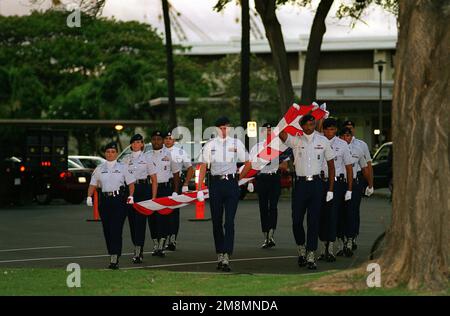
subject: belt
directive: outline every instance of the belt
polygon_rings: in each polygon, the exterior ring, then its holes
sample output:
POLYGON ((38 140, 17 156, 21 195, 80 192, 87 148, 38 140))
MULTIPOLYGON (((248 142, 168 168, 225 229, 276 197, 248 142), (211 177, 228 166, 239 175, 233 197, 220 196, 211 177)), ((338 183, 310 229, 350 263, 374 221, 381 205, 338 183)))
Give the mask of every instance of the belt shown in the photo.
POLYGON ((158 187, 166 187, 170 186, 170 183, 169 182, 165 182, 163 183, 158 183, 158 187))
POLYGON ((225 180, 237 179, 237 174, 227 174, 225 175, 212 175, 212 179, 218 180, 222 180, 227 179, 225 180))
POLYGON ((121 195, 122 191, 121 193, 121 190, 115 190, 117 191, 106 192, 102 192, 102 195, 106 197, 113 197, 121 195))
POLYGON ((297 176, 294 178, 298 181, 305 181, 307 182, 320 179, 320 176, 318 175, 314 175, 312 176, 297 176))
POLYGON ((148 178, 144 179, 140 179, 136 180, 136 182, 134 183, 139 184, 149 184, 150 182, 148 178))
POLYGON ((271 176, 278 175, 281 173, 277 171, 278 172, 263 173, 260 172, 257 176, 271 176))

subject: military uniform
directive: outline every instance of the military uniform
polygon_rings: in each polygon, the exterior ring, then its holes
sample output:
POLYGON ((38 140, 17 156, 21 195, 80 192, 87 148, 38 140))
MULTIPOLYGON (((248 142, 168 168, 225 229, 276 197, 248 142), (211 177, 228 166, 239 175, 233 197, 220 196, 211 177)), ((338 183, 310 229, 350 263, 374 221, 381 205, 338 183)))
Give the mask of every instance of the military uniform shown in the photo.
MULTIPOLYGON (((363 150, 352 142, 350 142, 349 147, 352 160, 353 182, 352 198, 344 204, 345 211, 341 213, 342 216, 340 221, 338 238, 339 237, 344 239, 344 247, 341 253, 349 257, 353 255, 352 249, 353 247, 353 240, 356 236, 358 231, 358 216, 362 193, 361 184, 361 169, 367 167, 367 162, 363 150)), ((342 133, 351 133, 351 129, 344 129, 342 133)))
MULTIPOLYGON (((216 252, 219 258, 219 268, 225 271, 230 271, 228 257, 232 255, 234 247, 234 220, 237 209, 240 194, 238 182, 237 166, 237 162, 243 162, 248 160, 248 156, 244 144, 239 140, 228 136, 224 138, 219 136, 207 142, 203 148, 200 157, 200 161, 206 163, 210 166, 209 196, 213 228, 213 233, 216 252), (223 217, 225 217, 225 221, 223 224, 223 217)), ((225 118, 221 118, 216 123, 217 127, 224 125, 229 124, 229 120, 225 118)))
POLYGON ((122 234, 124 222, 126 218, 128 208, 126 202, 126 198, 124 184, 128 185, 135 182, 134 176, 129 172, 124 164, 116 161, 106 161, 96 168, 93 173, 91 178, 90 185, 97 187, 101 187, 101 191, 99 194, 99 211, 102 222, 103 231, 108 252, 112 256, 116 256, 116 260, 121 256, 122 250, 122 234))
POLYGON ((334 163, 335 167, 335 178, 333 199, 329 202, 326 202, 326 194, 328 190, 328 167, 325 161, 322 166, 322 177, 323 183, 322 193, 323 191, 319 235, 319 239, 325 243, 323 258, 328 261, 335 261, 333 244, 336 239, 339 215, 339 211, 343 209, 344 198, 347 190, 347 174, 345 166, 353 164, 348 144, 346 142, 335 136, 329 142, 332 149, 335 153, 334 163))
MULTIPOLYGON (((173 174, 180 172, 180 165, 171 159, 171 153, 167 148, 163 147, 157 150, 154 149, 148 153, 155 166, 157 172, 158 188, 157 197, 164 197, 171 196, 174 192, 172 184, 170 180, 173 174)), ((155 211, 149 218, 149 226, 154 245, 154 250, 153 255, 159 256, 163 257, 166 238, 169 234, 169 215, 162 215, 155 211)), ((163 137, 163 134, 159 131, 152 133, 154 135, 163 137)))
MULTIPOLYGON (((268 164, 264 166, 256 176, 256 191, 258 195, 259 209, 260 213, 261 227, 264 237, 264 242, 262 246, 263 249, 270 248, 275 246, 274 235, 277 226, 278 210, 278 203, 281 192, 281 175, 279 169, 279 159, 277 156, 277 159, 268 163, 268 164)), ((257 156, 259 152, 265 145, 265 141, 256 144, 250 151, 250 156, 252 163, 258 163, 258 159, 257 156)), ((270 129, 272 125, 268 124, 262 126, 270 129)), ((267 154, 270 155, 271 148, 267 147, 267 154)), ((289 158, 283 159, 288 160, 289 158)))
MULTIPOLYGON (((150 156, 141 151, 133 152, 122 161, 127 166, 128 170, 136 178, 134 197, 134 202, 138 202, 152 199, 151 181, 149 177, 157 173, 153 162, 150 156)), ((128 218, 133 245, 135 246, 135 254, 133 258, 133 263, 141 263, 143 258, 143 252, 145 240, 145 235, 147 223, 147 216, 135 211, 131 204, 128 208, 128 218)), ((139 134, 135 134, 130 140, 130 144, 137 140, 143 140, 143 137, 139 134)))
MULTIPOLYGON (((180 222, 180 212, 178 208, 174 209, 172 213, 168 215, 169 217, 169 234, 167 238, 169 242, 167 249, 174 251, 176 248, 176 242, 179 230, 180 222)), ((169 147, 164 147, 170 152, 172 160, 179 165, 180 171, 185 170, 192 167, 191 159, 185 150, 175 146, 169 147)), ((167 132, 165 137, 172 136, 171 132, 167 132)), ((177 193, 181 193, 181 187, 180 187, 177 193)), ((171 174, 171 180, 173 180, 173 176, 171 174)))
MULTIPOLYGON (((298 262, 299 266, 304 266, 308 264, 308 268, 315 269, 315 261, 314 252, 317 248, 318 242, 319 223, 322 200, 322 181, 320 177, 323 161, 329 161, 334 159, 335 155, 328 140, 317 132, 314 132, 310 135, 304 134, 300 137, 288 135, 286 140, 286 144, 293 149, 295 171, 296 173, 294 190, 292 196, 292 219, 293 231, 299 254, 298 262), (305 231, 303 226, 303 222, 306 211, 308 211, 307 222, 307 229, 306 248, 305 245, 305 231)), ((303 119, 314 120, 305 116, 303 119)), ((329 180, 334 182, 334 179, 329 180)))

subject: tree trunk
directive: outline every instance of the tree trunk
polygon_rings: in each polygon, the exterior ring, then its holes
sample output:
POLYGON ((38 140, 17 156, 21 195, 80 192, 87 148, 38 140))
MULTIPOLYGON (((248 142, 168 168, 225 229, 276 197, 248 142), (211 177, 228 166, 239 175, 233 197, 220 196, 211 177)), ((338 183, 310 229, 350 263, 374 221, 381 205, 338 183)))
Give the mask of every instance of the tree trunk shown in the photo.
POLYGON ((175 101, 174 73, 173 52, 172 47, 171 30, 170 26, 169 7, 167 0, 162 0, 163 13, 164 19, 165 32, 166 46, 167 70, 168 94, 169 121, 172 128, 177 126, 176 108, 175 101))
POLYGON ((450 29, 448 25, 450 14, 450 2, 446 0, 401 0, 399 10, 399 33, 396 54, 395 77, 392 114, 394 153, 393 159, 394 185, 392 225, 388 231, 385 250, 379 261, 383 283, 389 287, 406 284, 409 289, 423 288, 434 290, 445 289, 448 283, 449 235, 450 221, 448 202, 449 191, 448 128, 448 114, 450 95, 449 77, 450 73, 450 29))
POLYGON ((249 86, 250 76, 250 28, 249 5, 249 0, 241 0, 241 20, 241 35, 242 33, 241 40, 241 87, 240 96, 241 110, 240 117, 241 121, 241 125, 245 130, 247 122, 250 120, 250 90, 249 86))
POLYGON ((289 69, 287 54, 281 28, 276 15, 276 0, 255 0, 255 8, 261 17, 270 46, 271 50, 273 63, 277 77, 278 90, 280 101, 280 115, 284 114, 288 108, 294 101, 294 94, 289 69))
POLYGON ((329 12, 334 0, 321 0, 318 6, 311 29, 305 60, 305 67, 303 76, 301 100, 301 104, 310 104, 316 100, 317 80, 319 67, 321 47, 326 28, 325 20, 329 12))

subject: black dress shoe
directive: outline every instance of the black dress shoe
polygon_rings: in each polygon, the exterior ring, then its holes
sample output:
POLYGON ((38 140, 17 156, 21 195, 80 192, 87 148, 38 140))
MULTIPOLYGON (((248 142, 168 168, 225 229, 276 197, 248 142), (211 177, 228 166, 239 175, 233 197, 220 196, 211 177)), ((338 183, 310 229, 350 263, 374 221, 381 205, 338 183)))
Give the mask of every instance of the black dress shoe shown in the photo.
POLYGON ((117 263, 110 263, 108 267, 109 269, 114 270, 118 270, 119 268, 119 264, 117 263))
POLYGON ((160 257, 165 257, 166 256, 163 250, 159 249, 158 250, 157 256, 160 257))
POLYGON ((275 246, 276 245, 273 238, 270 238, 268 244, 268 248, 271 248, 275 246))
POLYGON ((231 268, 229 264, 222 264, 222 271, 225 272, 231 272, 231 268))
POLYGON ((348 247, 344 248, 344 253, 345 257, 351 257, 353 256, 353 252, 351 248, 346 248, 348 247))
POLYGON ((143 261, 143 257, 139 256, 134 256, 132 259, 133 264, 141 264, 143 261))
POLYGON ((306 257, 304 256, 299 256, 298 259, 298 264, 301 268, 302 267, 306 266, 306 257))
POLYGON ((223 268, 223 263, 222 262, 218 262, 217 266, 217 270, 222 270, 223 268))
POLYGON ((329 262, 334 262, 336 261, 336 257, 332 254, 328 253, 326 257, 326 261, 329 262))
POLYGON ((176 249, 176 245, 173 243, 169 243, 166 248, 167 250, 171 251, 175 251, 176 249))
POLYGON ((261 247, 262 249, 266 249, 269 248, 269 241, 267 240, 265 240, 261 247))
POLYGON ((307 262, 307 268, 310 270, 316 270, 317 268, 317 266, 315 262, 307 262))

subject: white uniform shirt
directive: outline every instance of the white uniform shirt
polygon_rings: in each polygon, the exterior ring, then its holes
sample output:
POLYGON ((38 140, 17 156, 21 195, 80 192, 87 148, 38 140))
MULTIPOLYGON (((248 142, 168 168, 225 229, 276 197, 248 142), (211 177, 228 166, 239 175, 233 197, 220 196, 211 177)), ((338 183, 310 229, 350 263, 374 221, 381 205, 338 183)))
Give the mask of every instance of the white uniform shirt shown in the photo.
POLYGON ((367 161, 366 161, 364 153, 360 146, 353 142, 349 143, 349 147, 352 158, 353 178, 356 178, 357 174, 357 172, 361 171, 361 169, 367 167, 367 161))
POLYGON ((156 169, 158 183, 166 183, 173 177, 173 173, 180 172, 181 166, 171 159, 171 153, 167 148, 163 147, 162 149, 156 150, 152 150, 147 153, 150 157, 154 164, 156 169))
POLYGON ((169 148, 165 147, 171 154, 172 160, 179 164, 180 164, 181 169, 187 169, 192 166, 191 160, 189 155, 184 149, 174 146, 173 146, 169 148))
POLYGON ((334 159, 335 155, 328 140, 323 136, 316 132, 313 132, 310 142, 305 135, 297 136, 288 135, 285 144, 293 149, 295 170, 297 176, 311 176, 320 174, 324 160, 327 161, 334 159))
MULTIPOLYGON (((329 140, 331 148, 332 148, 335 154, 334 162, 335 168, 335 174, 337 178, 340 174, 344 174, 345 178, 347 177, 346 172, 345 166, 353 163, 352 158, 350 152, 349 145, 343 140, 335 136, 330 140, 329 140)), ((328 178, 328 166, 325 160, 324 161, 322 167, 326 178, 328 178)))
POLYGON ((365 142, 361 140, 356 138, 353 136, 351 143, 359 147, 364 154, 366 162, 371 162, 372 160, 368 146, 365 142))
POLYGON ((136 180, 146 179, 149 175, 153 175, 157 173, 154 164, 149 155, 147 155, 141 151, 137 152, 133 152, 122 161, 128 167, 128 171, 133 174, 136 180))
POLYGON ((201 162, 207 163, 210 167, 212 175, 218 175, 235 174, 237 171, 237 162, 244 162, 248 160, 248 154, 242 142, 238 139, 227 136, 226 138, 218 137, 212 139, 205 144, 200 155, 199 160, 201 162))
POLYGON ((111 192, 116 191, 126 184, 128 185, 136 181, 135 177, 129 172, 125 164, 116 161, 116 162, 112 164, 108 164, 108 162, 104 162, 95 169, 91 177, 90 185, 101 187, 102 192, 111 192))
MULTIPOLYGON (((258 143, 253 146, 250 152, 250 159, 252 163, 253 166, 256 167, 266 162, 263 160, 257 157, 257 156, 259 152, 263 147, 265 143, 265 141, 263 141, 258 143)), ((276 157, 275 159, 271 161, 263 167, 260 171, 260 173, 267 174, 272 173, 276 173, 279 167, 279 157, 276 157)), ((289 158, 288 158, 283 161, 285 161, 289 160, 289 158)))

